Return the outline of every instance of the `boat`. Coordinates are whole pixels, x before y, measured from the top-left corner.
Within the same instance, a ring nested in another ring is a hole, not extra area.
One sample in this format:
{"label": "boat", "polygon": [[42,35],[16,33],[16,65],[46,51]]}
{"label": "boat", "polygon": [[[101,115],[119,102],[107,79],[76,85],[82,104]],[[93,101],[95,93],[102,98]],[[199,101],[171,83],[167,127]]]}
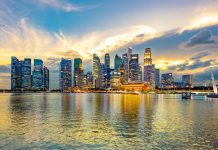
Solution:
{"label": "boat", "polygon": [[218,98],[217,86],[216,85],[214,76],[212,68],[211,69],[211,78],[213,85],[213,93],[211,93],[208,95],[206,96],[209,98]]}
{"label": "boat", "polygon": [[191,93],[189,92],[182,92],[182,99],[191,99]]}

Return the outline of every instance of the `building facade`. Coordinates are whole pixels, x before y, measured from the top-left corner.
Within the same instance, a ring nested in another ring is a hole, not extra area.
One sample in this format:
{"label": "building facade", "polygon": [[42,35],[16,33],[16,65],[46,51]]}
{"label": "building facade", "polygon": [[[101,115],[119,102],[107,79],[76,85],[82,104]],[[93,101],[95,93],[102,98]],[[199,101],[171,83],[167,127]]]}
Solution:
{"label": "building facade", "polygon": [[105,84],[106,88],[109,88],[110,86],[110,57],[109,53],[106,53],[105,56],[105,62],[104,60],[105,64]]}
{"label": "building facade", "polygon": [[155,69],[155,87],[159,87],[160,85],[160,69]]}
{"label": "building facade", "polygon": [[31,80],[32,82],[31,71],[31,59],[27,58],[26,58],[22,61],[21,62],[21,72],[22,76],[21,74],[22,89],[25,90],[30,90],[32,89],[32,85]]}
{"label": "building facade", "polygon": [[40,59],[34,59],[34,66],[32,74],[32,89],[35,90],[44,90],[43,75],[43,61]]}
{"label": "building facade", "polygon": [[21,71],[21,64],[20,62],[16,57],[12,56],[11,59],[11,89],[12,91],[21,90],[22,86],[22,83],[21,74],[22,76]]}
{"label": "building facade", "polygon": [[93,88],[99,88],[99,83],[100,79],[99,81],[100,71],[100,59],[97,54],[94,53],[93,56]]}
{"label": "building facade", "polygon": [[119,65],[122,65],[122,58],[116,54],[114,60],[114,70],[119,70],[117,69],[121,66]]}
{"label": "building facade", "polygon": [[130,58],[129,65],[129,77],[131,82],[135,82],[138,81],[139,73],[139,67],[138,69],[139,65],[138,60],[139,59],[138,54],[132,54]]}
{"label": "building facade", "polygon": [[60,89],[62,92],[66,92],[71,90],[72,84],[72,61],[67,59],[62,58],[60,64]]}
{"label": "building facade", "polygon": [[187,88],[192,87],[193,81],[193,75],[189,74],[187,75],[183,75],[182,78],[182,84],[183,88]]}
{"label": "building facade", "polygon": [[82,88],[83,86],[83,78],[84,76],[82,66],[82,60],[79,58],[75,58],[74,61],[74,87]]}
{"label": "building facade", "polygon": [[49,69],[48,68],[44,66],[43,70],[44,76],[44,89],[45,91],[49,91]]}
{"label": "building facade", "polygon": [[172,73],[164,73],[166,74],[162,74],[161,77],[161,82],[162,86],[161,84],[162,88],[168,88],[166,89],[173,88],[174,87],[173,83],[174,85],[174,81]]}

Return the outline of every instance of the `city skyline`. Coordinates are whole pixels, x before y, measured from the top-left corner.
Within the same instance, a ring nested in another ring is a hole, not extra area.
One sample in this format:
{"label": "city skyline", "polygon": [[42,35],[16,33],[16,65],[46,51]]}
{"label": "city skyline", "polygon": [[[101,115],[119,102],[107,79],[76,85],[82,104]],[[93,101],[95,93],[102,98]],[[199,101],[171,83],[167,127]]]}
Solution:
{"label": "city skyline", "polygon": [[[111,59],[117,54],[121,56],[126,47],[130,45],[139,55],[139,64],[143,64],[143,51],[145,47],[151,47],[155,66],[165,73],[172,72],[176,79],[185,73],[195,74],[195,83],[203,84],[206,80],[210,80],[210,75],[207,70],[210,65],[217,65],[217,55],[218,19],[217,10],[218,2],[210,0],[206,2],[202,0],[180,1],[145,1],[136,2],[126,1],[125,4],[120,1],[92,1],[88,2],[64,0],[65,1],[55,0],[38,0],[31,2],[24,0],[19,2],[11,0],[2,0],[0,8],[0,36],[0,88],[10,89],[10,57],[15,56],[20,59],[29,58],[38,58],[43,60],[45,65],[50,69],[51,79],[50,83],[54,83],[60,77],[57,75],[59,60],[63,57],[68,59],[81,58],[84,64],[84,70],[91,71],[89,66],[93,53],[97,53],[102,60],[105,53],[110,53]],[[51,84],[51,88],[57,88],[59,84]],[[214,75],[218,74],[218,70],[214,67]],[[112,59],[110,66],[113,66]]]}
{"label": "city skyline", "polygon": [[[110,67],[110,54],[105,52],[104,62],[102,62],[98,55],[94,53],[92,60],[92,71],[85,71],[83,68],[82,58],[75,58],[73,61],[69,59],[61,58],[59,68],[59,80],[55,82],[59,82],[59,87],[55,90],[59,90],[62,92],[69,92],[86,91],[95,90],[93,91],[104,90],[110,91],[117,90],[117,91],[124,90],[122,91],[131,90],[140,90],[145,91],[149,90],[162,89],[189,88],[193,87],[193,75],[187,74],[182,75],[182,82],[175,81],[172,73],[166,73],[160,74],[161,72],[159,68],[155,68],[155,64],[152,63],[152,52],[151,48],[145,48],[144,53],[144,63],[143,67],[139,63],[139,56],[131,47],[127,47],[126,52],[122,54],[122,58],[116,54],[114,58],[114,66]],[[31,69],[32,66],[30,58],[25,58],[24,60],[20,60],[13,56],[11,58],[11,91],[49,91],[54,89],[50,87],[50,79],[49,68],[43,65],[43,60],[39,59],[34,59],[33,69]]]}

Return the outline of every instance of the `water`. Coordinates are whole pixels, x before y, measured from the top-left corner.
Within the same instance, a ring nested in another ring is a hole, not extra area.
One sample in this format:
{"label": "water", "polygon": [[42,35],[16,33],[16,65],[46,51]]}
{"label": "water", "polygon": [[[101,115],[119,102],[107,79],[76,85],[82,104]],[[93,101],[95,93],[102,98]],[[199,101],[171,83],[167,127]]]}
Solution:
{"label": "water", "polygon": [[202,97],[196,97],[191,100],[181,100],[181,95],[157,95],[105,94],[94,94],[90,93],[72,94],[64,94],[52,93],[50,94],[0,94],[0,149],[98,149],[184,149],[218,149],[218,100],[208,100]]}

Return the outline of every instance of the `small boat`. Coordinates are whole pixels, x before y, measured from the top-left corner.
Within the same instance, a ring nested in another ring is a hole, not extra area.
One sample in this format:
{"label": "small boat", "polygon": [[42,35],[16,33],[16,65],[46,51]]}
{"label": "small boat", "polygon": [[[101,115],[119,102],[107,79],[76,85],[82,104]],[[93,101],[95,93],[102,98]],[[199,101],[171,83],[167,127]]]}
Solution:
{"label": "small boat", "polygon": [[213,85],[213,91],[215,92],[208,95],[206,96],[209,98],[218,98],[217,86],[216,85],[213,72],[212,69],[211,67],[211,77]]}
{"label": "small boat", "polygon": [[191,99],[191,93],[189,92],[182,92],[182,99]]}

